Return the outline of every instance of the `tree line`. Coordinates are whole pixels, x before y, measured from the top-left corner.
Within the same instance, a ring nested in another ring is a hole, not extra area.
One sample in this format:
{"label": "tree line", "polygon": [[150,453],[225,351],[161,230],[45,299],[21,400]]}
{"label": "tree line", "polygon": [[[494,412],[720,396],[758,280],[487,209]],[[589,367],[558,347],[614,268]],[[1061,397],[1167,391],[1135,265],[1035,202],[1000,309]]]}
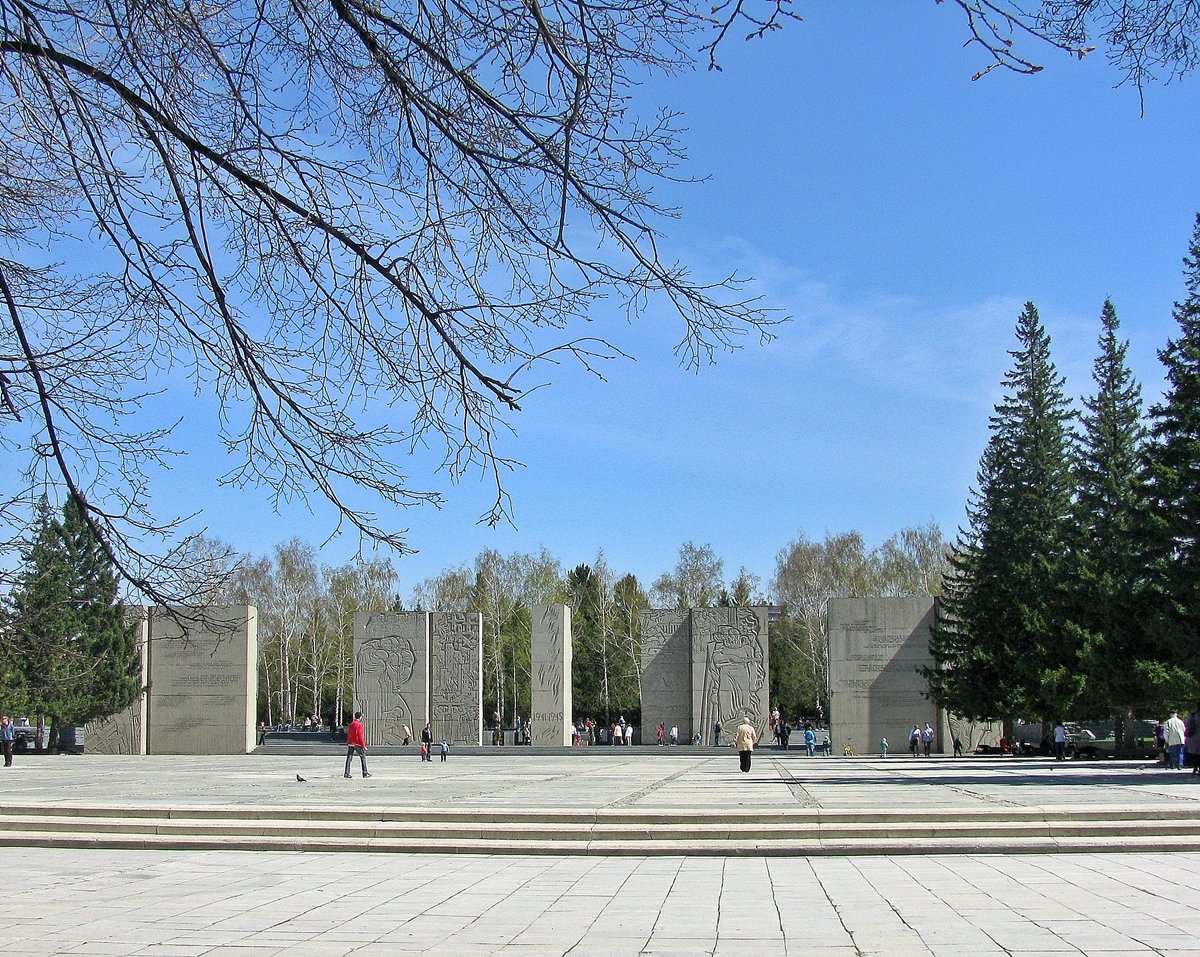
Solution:
{"label": "tree line", "polygon": [[935,665],[926,671],[935,701],[957,714],[983,720],[1117,719],[1119,738],[1126,718],[1162,715],[1168,707],[1191,705],[1200,689],[1200,239],[1200,215],[1184,261],[1186,296],[1173,309],[1179,332],[1159,353],[1168,384],[1162,399],[1144,411],[1141,388],[1128,367],[1116,309],[1110,300],[1103,304],[1092,391],[1077,412],[1064,393],[1064,380],[1051,360],[1050,339],[1033,303],[1027,303],[1017,320],[1013,366],[1004,378],[1004,398],[995,408],[965,526],[957,538],[932,644]]}

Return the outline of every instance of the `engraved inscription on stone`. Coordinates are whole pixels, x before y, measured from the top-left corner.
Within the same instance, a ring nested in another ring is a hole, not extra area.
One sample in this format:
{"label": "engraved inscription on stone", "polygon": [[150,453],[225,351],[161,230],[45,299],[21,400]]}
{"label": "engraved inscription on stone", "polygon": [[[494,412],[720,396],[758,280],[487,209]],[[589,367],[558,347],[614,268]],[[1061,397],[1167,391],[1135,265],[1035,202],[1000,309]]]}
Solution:
{"label": "engraved inscription on stone", "polygon": [[848,744],[858,753],[877,753],[881,738],[887,736],[892,752],[906,753],[909,732],[914,724],[923,728],[927,721],[935,730],[934,752],[942,752],[946,734],[943,716],[925,695],[928,685],[918,669],[933,664],[929,649],[930,628],[934,618],[934,600],[930,598],[863,598],[830,600],[828,613],[829,631],[831,723],[836,747]]}
{"label": "engraved inscription on stone", "polygon": [[426,683],[428,658],[428,615],[422,612],[356,613],[354,625],[354,710],[362,712],[368,745],[399,746],[403,740],[403,728],[406,724],[416,736],[427,719]]}
{"label": "engraved inscription on stone", "polygon": [[437,612],[430,615],[430,655],[431,728],[436,740],[444,739],[451,744],[479,746],[482,732],[482,616],[478,613],[453,613]]}
{"label": "engraved inscription on stone", "polygon": [[257,678],[257,615],[253,605],[199,608],[153,609],[149,618],[147,749],[149,754],[245,754],[255,746]]}
{"label": "engraved inscription on stone", "polygon": [[654,744],[657,725],[662,722],[668,735],[672,727],[678,728],[680,742],[688,742],[694,733],[692,715],[692,647],[690,633],[690,613],[686,610],[647,609],[640,614],[642,671],[641,697],[642,713],[642,743]]}
{"label": "engraved inscription on stone", "polygon": [[571,683],[572,645],[570,610],[565,604],[536,605],[532,608],[531,657],[532,677],[531,698],[532,712],[530,718],[532,726],[531,740],[534,745],[559,747],[571,745],[570,729],[573,705],[573,691]]}
{"label": "engraved inscription on stone", "polygon": [[738,726],[744,717],[750,718],[762,740],[766,734],[769,714],[768,650],[765,611],[761,609],[739,608],[706,608],[692,610],[693,686],[694,708],[704,740],[709,740],[714,723],[719,722],[728,733]]}

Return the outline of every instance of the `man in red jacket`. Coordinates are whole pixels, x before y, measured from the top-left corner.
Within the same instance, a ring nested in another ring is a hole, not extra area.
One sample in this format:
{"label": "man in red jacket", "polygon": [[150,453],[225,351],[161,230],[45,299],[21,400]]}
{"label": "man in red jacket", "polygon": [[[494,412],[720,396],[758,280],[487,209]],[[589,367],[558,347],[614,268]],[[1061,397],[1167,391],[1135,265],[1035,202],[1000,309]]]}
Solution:
{"label": "man in red jacket", "polygon": [[355,712],[353,720],[347,728],[347,741],[348,749],[346,759],[344,777],[350,778],[351,761],[356,752],[360,758],[363,778],[372,776],[368,773],[365,753],[366,751],[365,731],[361,720],[362,712]]}

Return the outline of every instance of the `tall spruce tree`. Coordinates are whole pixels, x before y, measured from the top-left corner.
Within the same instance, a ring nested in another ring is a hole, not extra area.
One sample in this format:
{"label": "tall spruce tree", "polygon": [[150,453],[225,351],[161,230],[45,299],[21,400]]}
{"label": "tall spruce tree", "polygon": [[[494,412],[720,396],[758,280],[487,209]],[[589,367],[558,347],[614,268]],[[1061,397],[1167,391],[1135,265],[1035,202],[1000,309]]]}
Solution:
{"label": "tall spruce tree", "polygon": [[952,712],[978,720],[1007,720],[1018,716],[1047,720],[1071,706],[1080,693],[1076,643],[1064,616],[1066,560],[1071,544],[1073,440],[1069,407],[1063,393],[1063,381],[1051,360],[1049,338],[1032,303],[1027,303],[1017,322],[1013,368],[1004,376],[1005,395],[990,420],[991,434],[981,462],[967,529],[961,531],[931,642],[934,666],[925,671],[935,701]]}
{"label": "tall spruce tree", "polygon": [[81,502],[71,496],[64,507],[62,522],[55,519],[47,503],[41,505],[38,524],[31,546],[22,553],[23,565],[15,587],[5,604],[6,639],[24,674],[29,710],[51,717],[52,734],[59,724],[79,725],[117,713],[134,701],[141,690],[140,667],[133,634],[118,594],[118,580],[111,563],[86,520]]}
{"label": "tall spruce tree", "polygon": [[1126,364],[1128,343],[1118,338],[1119,320],[1111,300],[1102,307],[1099,352],[1093,364],[1094,395],[1083,399],[1082,433],[1076,471],[1077,544],[1071,556],[1075,564],[1071,620],[1078,628],[1082,671],[1087,681],[1076,713],[1081,717],[1116,719],[1120,746],[1125,718],[1148,704],[1140,668],[1130,666],[1144,657],[1138,600],[1145,562],[1137,535],[1145,505],[1141,456],[1145,438],[1141,389]]}
{"label": "tall spruce tree", "polygon": [[1145,589],[1150,624],[1145,637],[1147,663],[1142,666],[1144,677],[1154,685],[1159,704],[1194,702],[1200,682],[1200,214],[1184,261],[1187,297],[1175,305],[1174,315],[1181,332],[1158,354],[1166,370],[1167,388],[1162,401],[1152,406],[1149,413],[1151,440],[1145,452],[1149,501],[1145,542],[1150,573]]}

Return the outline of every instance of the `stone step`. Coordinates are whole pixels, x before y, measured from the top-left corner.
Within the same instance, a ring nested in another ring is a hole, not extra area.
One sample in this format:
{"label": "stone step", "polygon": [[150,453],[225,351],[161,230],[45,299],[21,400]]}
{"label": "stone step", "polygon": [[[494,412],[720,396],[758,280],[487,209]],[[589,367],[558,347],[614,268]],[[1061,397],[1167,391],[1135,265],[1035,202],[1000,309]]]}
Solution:
{"label": "stone step", "polygon": [[1116,837],[1033,837],[1014,842],[1013,838],[943,838],[924,841],[908,839],[826,840],[812,838],[774,841],[693,839],[664,841],[594,839],[585,841],[442,838],[356,838],[215,834],[99,833],[73,833],[58,831],[11,831],[0,827],[0,847],[54,847],[124,849],[296,851],[329,852],[443,853],[578,856],[823,856],[1040,853],[1150,851],[1159,852],[1200,851],[1200,836],[1164,834],[1161,829],[1149,829],[1142,835]]}
{"label": "stone step", "polygon": [[976,811],[930,810],[914,821],[912,811],[831,811],[810,809],[751,815],[641,811],[548,810],[526,814],[451,812],[441,809],[353,811],[332,809],[68,806],[10,808],[0,825],[0,846],[183,847],[548,854],[638,853],[647,854],[791,854],[970,853],[1115,849],[1200,849],[1200,818],[1190,808],[1165,808],[1148,815],[1144,809],[1122,808],[991,809]]}
{"label": "stone step", "polygon": [[941,827],[963,821],[1066,824],[1078,822],[1143,822],[1147,824],[1200,821],[1200,809],[1184,805],[1166,807],[1065,805],[1053,807],[998,807],[964,810],[960,808],[870,809],[777,808],[766,810],[740,810],[579,809],[559,808],[522,810],[427,808],[332,808],[326,805],[303,806],[237,805],[168,805],[48,804],[26,803],[7,806],[4,812],[7,819],[22,817],[221,820],[255,820],[313,822],[447,823],[488,824],[576,824],[599,825],[634,824],[647,826],[681,824],[709,827],[731,825],[803,825],[812,827],[845,824],[872,824],[905,827],[928,825]]}

